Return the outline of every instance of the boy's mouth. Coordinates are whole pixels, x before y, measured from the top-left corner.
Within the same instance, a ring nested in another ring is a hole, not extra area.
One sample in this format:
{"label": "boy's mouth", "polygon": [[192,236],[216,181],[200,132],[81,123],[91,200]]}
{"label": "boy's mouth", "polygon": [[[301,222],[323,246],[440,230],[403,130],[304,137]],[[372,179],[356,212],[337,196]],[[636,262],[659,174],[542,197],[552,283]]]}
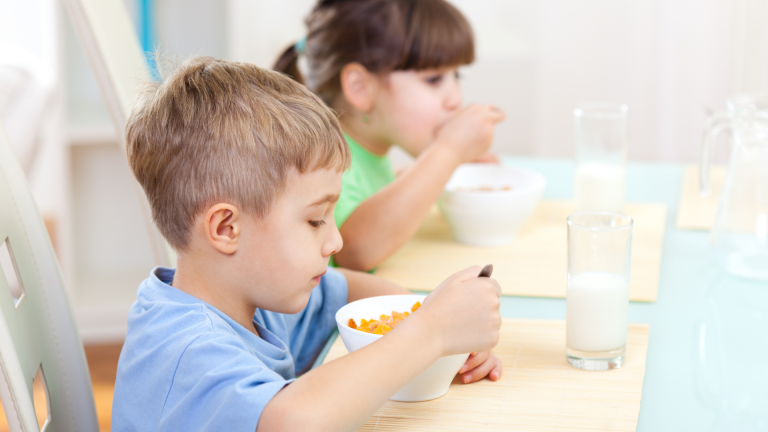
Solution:
{"label": "boy's mouth", "polygon": [[312,282],[315,284],[319,284],[322,276],[326,274],[327,270],[312,278]]}

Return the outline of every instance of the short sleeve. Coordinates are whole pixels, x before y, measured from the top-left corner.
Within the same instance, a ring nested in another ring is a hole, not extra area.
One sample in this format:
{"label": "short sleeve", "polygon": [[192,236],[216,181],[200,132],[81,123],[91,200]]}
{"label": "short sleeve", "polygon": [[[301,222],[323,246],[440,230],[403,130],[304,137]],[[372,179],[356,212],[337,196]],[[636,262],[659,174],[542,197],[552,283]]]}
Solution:
{"label": "short sleeve", "polygon": [[334,218],[339,230],[349,217],[361,203],[394,180],[394,173],[388,156],[374,155],[366,150],[345,134],[352,158],[350,170],[343,174],[341,193],[335,209]]}
{"label": "short sleeve", "polygon": [[335,315],[337,311],[347,303],[348,291],[347,281],[343,274],[332,268],[328,268],[327,273],[321,278],[321,282],[312,292],[307,307],[299,314],[286,316],[286,324],[290,333],[290,348],[294,361],[297,375],[304,373],[311,367],[317,356],[336,327]]}
{"label": "short sleeve", "polygon": [[352,166],[349,171],[345,172],[342,177],[342,186],[340,196],[334,211],[334,217],[336,225],[340,230],[344,223],[352,213],[368,196],[361,178],[360,177],[360,168],[353,159]]}
{"label": "short sleeve", "polygon": [[285,379],[270,369],[258,358],[249,352],[234,335],[213,333],[201,335],[185,349],[174,372],[172,385],[164,404],[158,430],[237,431],[255,432],[260,417],[268,402],[286,385],[293,381]]}

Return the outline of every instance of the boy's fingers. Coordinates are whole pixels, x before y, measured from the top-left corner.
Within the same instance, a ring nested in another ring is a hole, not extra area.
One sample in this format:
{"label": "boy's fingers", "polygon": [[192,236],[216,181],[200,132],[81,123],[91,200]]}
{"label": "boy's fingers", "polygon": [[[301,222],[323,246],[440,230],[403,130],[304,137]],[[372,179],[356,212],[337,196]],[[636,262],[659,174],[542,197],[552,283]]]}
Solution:
{"label": "boy's fingers", "polygon": [[462,374],[461,375],[462,382],[465,384],[471,383],[479,380],[487,376],[494,368],[496,366],[497,360],[495,357],[491,357],[476,368]]}
{"label": "boy's fingers", "polygon": [[501,287],[497,280],[490,278],[481,278],[477,278],[477,281],[472,282],[480,285],[477,286],[485,288],[490,286],[494,291],[495,295],[499,298],[501,297],[502,293]]}
{"label": "boy's fingers", "polygon": [[454,274],[449,277],[450,280],[457,280],[461,282],[465,282],[466,281],[477,277],[479,273],[482,268],[478,265],[474,265],[458,272]]}
{"label": "boy's fingers", "polygon": [[458,272],[450,276],[444,281],[434,290],[429,294],[423,303],[426,304],[430,302],[433,297],[447,285],[450,285],[453,281],[465,282],[472,279],[477,277],[481,269],[480,265],[474,265]]}
{"label": "boy's fingers", "polygon": [[491,380],[493,381],[497,381],[501,377],[502,369],[503,369],[501,360],[494,356],[494,357],[496,361],[496,365],[491,371],[488,375]]}
{"label": "boy's fingers", "polygon": [[491,278],[489,281],[491,282],[494,289],[496,293],[496,295],[500,298],[502,294],[502,290],[500,285],[497,280]]}
{"label": "boy's fingers", "polygon": [[485,351],[475,354],[476,355],[471,355],[459,371],[459,373],[463,373],[471,370],[475,368],[487,360],[490,354],[490,351]]}

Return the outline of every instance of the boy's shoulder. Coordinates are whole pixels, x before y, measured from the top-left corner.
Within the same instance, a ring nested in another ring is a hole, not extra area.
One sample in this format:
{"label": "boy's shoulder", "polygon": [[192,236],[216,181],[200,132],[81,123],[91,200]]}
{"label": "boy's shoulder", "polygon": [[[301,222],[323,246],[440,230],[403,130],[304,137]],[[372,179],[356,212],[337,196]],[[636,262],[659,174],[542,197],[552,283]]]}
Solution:
{"label": "boy's shoulder", "polygon": [[129,314],[126,347],[134,351],[185,349],[190,345],[204,343],[214,339],[219,343],[230,343],[261,358],[265,353],[276,354],[273,349],[287,350],[292,337],[302,332],[296,327],[306,327],[305,331],[319,327],[335,327],[335,312],[346,303],[347,294],[346,277],[330,267],[318,286],[314,289],[307,305],[303,311],[297,314],[289,315],[258,309],[253,322],[261,337],[247,330],[219,310],[197,298],[173,287],[169,284],[173,279],[175,270],[159,267],[139,287],[136,300]]}
{"label": "boy's shoulder", "polygon": [[168,342],[167,338],[172,337],[175,342],[191,338],[197,338],[205,334],[231,334],[235,336],[231,327],[209,307],[204,302],[169,285],[174,273],[172,269],[157,267],[152,273],[140,286],[137,292],[137,299],[129,313],[128,328],[128,337],[141,335],[145,339],[160,339],[157,343]]}
{"label": "boy's shoulder", "polygon": [[246,424],[254,427],[262,409],[275,393],[294,378],[293,362],[287,346],[277,338],[260,339],[243,328],[237,329],[209,305],[169,285],[174,270],[159,268],[139,287],[137,298],[129,315],[128,332],[118,366],[113,409],[113,426],[119,425],[118,430],[135,430],[156,429],[164,423],[189,426],[205,424],[216,418],[222,425]]}
{"label": "boy's shoulder", "polygon": [[272,397],[295,378],[296,372],[308,370],[335,326],[335,312],[347,301],[346,277],[331,268],[321,279],[321,284],[313,290],[309,303],[302,313],[287,315],[258,310],[253,322],[261,337],[240,326],[208,304],[169,285],[175,275],[172,269],[157,268],[139,288],[137,300],[130,311],[128,333],[118,366],[112,416],[113,430],[153,430],[168,427],[174,430],[200,430],[202,425],[214,425],[212,430],[254,430],[261,412]]}

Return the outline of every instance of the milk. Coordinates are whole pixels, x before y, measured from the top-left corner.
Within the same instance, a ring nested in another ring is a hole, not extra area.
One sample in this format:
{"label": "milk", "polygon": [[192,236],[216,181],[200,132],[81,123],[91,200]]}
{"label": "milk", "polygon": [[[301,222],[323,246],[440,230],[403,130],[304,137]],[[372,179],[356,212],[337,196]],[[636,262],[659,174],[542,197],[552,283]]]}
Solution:
{"label": "milk", "polygon": [[624,202],[625,176],[625,168],[619,164],[584,163],[577,166],[575,178],[575,203],[577,211],[602,211],[620,213]]}
{"label": "milk", "polygon": [[567,293],[566,332],[566,346],[574,350],[592,352],[615,350],[624,347],[626,343],[628,319],[627,315],[629,296],[629,287],[628,282],[623,276],[602,272],[586,272],[570,277]]}

